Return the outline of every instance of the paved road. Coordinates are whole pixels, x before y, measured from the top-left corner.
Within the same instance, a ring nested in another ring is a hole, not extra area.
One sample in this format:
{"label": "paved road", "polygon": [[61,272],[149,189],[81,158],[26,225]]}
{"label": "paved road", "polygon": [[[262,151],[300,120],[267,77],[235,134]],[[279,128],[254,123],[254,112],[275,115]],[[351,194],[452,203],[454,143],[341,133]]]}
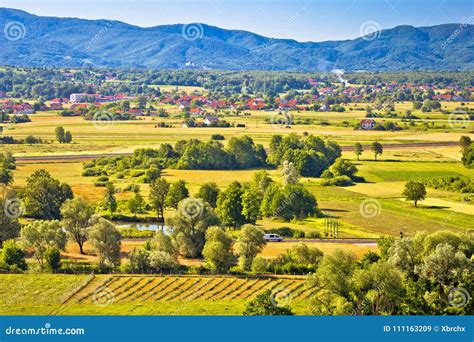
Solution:
{"label": "paved road", "polygon": [[[134,153],[101,153],[97,154],[83,154],[55,155],[33,156],[21,156],[15,157],[18,162],[36,162],[59,161],[78,161],[94,159],[103,157],[107,157],[124,156],[131,155]],[[428,142],[424,143],[418,143],[396,144],[383,144],[384,151],[386,150],[416,148],[443,147],[458,146],[458,142]],[[354,146],[342,146],[342,151],[354,151]],[[370,149],[371,145],[362,145],[364,150]]]}
{"label": "paved road", "polygon": [[[301,243],[299,242],[308,243],[321,243],[336,244],[341,243],[359,245],[376,246],[377,244],[376,239],[285,239],[281,242],[290,243]],[[135,242],[146,241],[150,238],[125,238],[121,240],[124,241]],[[280,243],[278,242],[271,242],[274,243]]]}

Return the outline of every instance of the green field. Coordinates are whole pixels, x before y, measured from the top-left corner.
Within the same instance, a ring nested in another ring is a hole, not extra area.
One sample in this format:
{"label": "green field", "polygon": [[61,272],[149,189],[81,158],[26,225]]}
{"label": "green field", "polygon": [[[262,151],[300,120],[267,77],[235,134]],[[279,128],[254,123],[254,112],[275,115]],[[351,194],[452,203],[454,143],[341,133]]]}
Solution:
{"label": "green field", "polygon": [[29,314],[44,315],[139,315],[143,314],[162,315],[241,315],[248,301],[269,288],[282,305],[288,305],[299,314],[307,313],[304,303],[311,295],[312,291],[306,287],[303,278],[280,277],[258,278],[182,276],[118,275],[104,275],[94,276],[82,275],[0,275],[0,292],[1,296],[0,307],[0,314],[19,315]]}

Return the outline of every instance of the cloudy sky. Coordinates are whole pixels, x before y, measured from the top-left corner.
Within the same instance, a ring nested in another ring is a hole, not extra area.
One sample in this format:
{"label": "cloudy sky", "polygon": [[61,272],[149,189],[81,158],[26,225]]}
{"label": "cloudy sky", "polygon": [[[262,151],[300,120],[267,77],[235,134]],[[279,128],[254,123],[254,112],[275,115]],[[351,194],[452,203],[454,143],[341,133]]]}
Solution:
{"label": "cloudy sky", "polygon": [[398,25],[407,24],[417,26],[425,26],[448,23],[474,22],[474,0],[468,0],[255,0],[75,0],[0,0],[0,6],[20,9],[39,15],[96,19],[114,19],[145,27],[166,24],[200,22],[224,28],[247,30],[270,37],[289,38],[304,41],[336,40],[354,38],[378,28],[390,28]]}

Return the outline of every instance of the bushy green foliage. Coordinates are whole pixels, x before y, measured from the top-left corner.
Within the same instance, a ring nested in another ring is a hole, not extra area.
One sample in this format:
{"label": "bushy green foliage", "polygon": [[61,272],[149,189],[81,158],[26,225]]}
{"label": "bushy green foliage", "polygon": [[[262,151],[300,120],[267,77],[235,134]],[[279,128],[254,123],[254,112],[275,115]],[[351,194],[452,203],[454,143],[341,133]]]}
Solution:
{"label": "bushy green foliage", "polygon": [[293,315],[292,311],[287,307],[279,306],[277,300],[275,298],[276,294],[273,294],[271,290],[267,290],[262,293],[256,296],[256,298],[249,302],[243,314],[246,316],[256,316],[285,315]]}
{"label": "bushy green foliage", "polygon": [[206,241],[202,252],[207,266],[212,271],[216,273],[226,273],[234,263],[234,256],[232,250],[233,239],[220,227],[210,227],[206,233]]}
{"label": "bushy green foliage", "polygon": [[295,166],[301,176],[308,177],[319,177],[323,171],[327,169],[335,160],[341,156],[341,150],[339,145],[331,141],[325,141],[318,137],[311,135],[304,137],[300,137],[293,133],[283,137],[279,135],[273,136],[270,143],[270,147],[269,162],[275,165],[279,165],[285,161],[292,162]]}
{"label": "bushy green foliage", "polygon": [[35,257],[42,267],[46,258],[47,251],[52,248],[56,248],[59,250],[63,250],[66,243],[66,236],[59,221],[38,221],[40,220],[32,222],[21,229],[21,239],[25,247],[32,249]]}
{"label": "bushy green foliage", "polygon": [[473,303],[466,297],[461,305],[457,305],[452,293],[461,290],[471,294],[474,285],[472,279],[474,243],[470,234],[458,234],[447,231],[441,231],[431,234],[420,232],[413,237],[389,238],[381,238],[379,242],[380,258],[376,255],[366,256],[358,263],[353,255],[340,251],[324,256],[315,273],[309,277],[308,286],[318,289],[312,300],[311,311],[315,314],[354,314],[377,315],[414,314],[418,315],[467,314],[473,311]]}
{"label": "bushy green foliage", "polygon": [[99,256],[99,267],[102,269],[112,269],[120,264],[120,256],[121,236],[119,232],[113,224],[105,219],[99,218],[89,231],[89,240],[91,244],[97,252]]}
{"label": "bushy green foliage", "polygon": [[24,271],[27,269],[27,264],[25,259],[26,253],[17,243],[15,240],[8,240],[3,243],[2,249],[0,249],[0,269],[5,268],[5,271],[9,272],[13,272]]}
{"label": "bushy green foliage", "polygon": [[31,217],[39,219],[60,219],[60,208],[66,200],[74,197],[70,186],[65,183],[61,183],[55,179],[45,170],[41,169],[33,172],[28,178],[26,182],[26,186],[24,192],[24,198],[26,209],[26,214]]}

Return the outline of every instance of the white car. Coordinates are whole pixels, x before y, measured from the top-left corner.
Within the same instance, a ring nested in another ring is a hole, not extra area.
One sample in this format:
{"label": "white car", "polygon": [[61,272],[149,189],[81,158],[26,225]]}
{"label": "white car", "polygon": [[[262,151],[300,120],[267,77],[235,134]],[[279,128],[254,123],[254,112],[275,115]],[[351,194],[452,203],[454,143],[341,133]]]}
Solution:
{"label": "white car", "polygon": [[284,239],[282,237],[277,234],[264,234],[264,238],[266,241],[273,242],[280,242]]}

